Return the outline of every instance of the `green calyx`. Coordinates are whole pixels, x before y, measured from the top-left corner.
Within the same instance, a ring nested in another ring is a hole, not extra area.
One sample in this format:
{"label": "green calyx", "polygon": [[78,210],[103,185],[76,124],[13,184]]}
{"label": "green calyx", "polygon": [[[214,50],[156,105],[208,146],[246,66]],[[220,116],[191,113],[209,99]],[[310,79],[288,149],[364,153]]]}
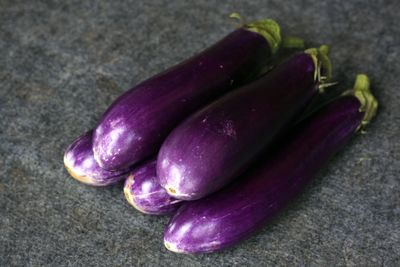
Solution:
{"label": "green calyx", "polygon": [[280,46],[281,42],[281,38],[280,27],[278,23],[271,19],[266,19],[262,20],[256,21],[255,22],[247,24],[243,27],[250,31],[258,33],[266,39],[270,46],[273,54],[276,53]]}
{"label": "green calyx", "polygon": [[[310,48],[304,51],[307,53],[312,57],[315,65],[315,68],[314,79],[319,82],[319,90],[323,93],[324,89],[335,84],[336,84],[336,82],[332,83],[327,83],[332,77],[332,65],[328,55],[329,53],[329,47],[326,45],[322,45],[318,48]],[[321,73],[324,72],[324,75]]]}
{"label": "green calyx", "polygon": [[[277,52],[281,44],[282,40],[280,28],[279,24],[275,21],[271,19],[262,19],[264,20],[259,20],[251,23],[247,23],[243,25],[243,29],[244,28],[248,30],[259,34],[265,38],[269,44],[271,48],[273,54]],[[240,22],[244,22],[241,16],[237,13],[232,13],[231,15],[230,13],[230,18],[238,19]]]}
{"label": "green calyx", "polygon": [[370,90],[370,84],[368,76],[364,74],[357,74],[356,79],[353,89],[346,93],[353,95],[360,101],[361,105],[359,111],[364,113],[364,117],[359,128],[364,128],[371,120],[375,116],[377,111],[378,105],[377,99],[373,96]]}

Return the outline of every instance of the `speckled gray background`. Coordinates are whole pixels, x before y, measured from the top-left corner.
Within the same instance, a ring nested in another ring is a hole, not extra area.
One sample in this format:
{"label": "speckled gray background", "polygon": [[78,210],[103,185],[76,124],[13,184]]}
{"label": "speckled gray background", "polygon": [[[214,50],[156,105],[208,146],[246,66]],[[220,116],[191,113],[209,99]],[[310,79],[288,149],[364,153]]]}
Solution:
{"label": "speckled gray background", "polygon": [[[400,30],[399,23],[400,1],[388,1],[215,1],[30,1],[0,0],[0,266],[260,266],[292,265],[309,266],[400,266],[400,108],[400,60]],[[162,232],[168,218],[141,215],[125,202],[120,184],[111,188],[99,189],[83,186],[68,176],[62,165],[63,150],[78,135],[94,126],[97,119],[114,98],[131,86],[206,47],[227,34],[235,25],[226,16],[233,11],[238,11],[249,20],[266,17],[277,19],[286,33],[300,36],[315,43],[328,43],[331,47],[336,79],[346,86],[350,86],[355,74],[362,71],[370,75],[374,91],[381,103],[379,114],[366,135],[357,136],[320,174],[299,199],[258,234],[238,246],[217,254],[193,256],[177,255],[166,250],[162,244]]]}

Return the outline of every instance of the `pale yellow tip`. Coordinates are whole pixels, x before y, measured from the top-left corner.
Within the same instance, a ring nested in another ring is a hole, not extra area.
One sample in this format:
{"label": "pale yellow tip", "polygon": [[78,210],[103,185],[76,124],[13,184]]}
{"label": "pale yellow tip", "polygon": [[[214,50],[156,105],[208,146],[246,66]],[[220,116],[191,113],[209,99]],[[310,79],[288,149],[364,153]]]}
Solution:
{"label": "pale yellow tip", "polygon": [[176,195],[176,193],[177,193],[175,189],[171,187],[167,187],[166,189],[169,194],[172,195]]}
{"label": "pale yellow tip", "polygon": [[185,254],[186,252],[179,249],[178,249],[176,245],[165,240],[164,241],[164,246],[170,251],[177,253],[181,253]]}
{"label": "pale yellow tip", "polygon": [[177,199],[183,200],[192,199],[190,198],[194,196],[190,194],[185,194],[180,192],[176,189],[168,185],[167,185],[164,187],[168,194],[173,197]]}
{"label": "pale yellow tip", "polygon": [[131,188],[134,182],[134,175],[130,174],[127,179],[124,188],[124,194],[127,201],[127,202],[137,210],[143,213],[148,214],[150,214],[149,213],[140,208],[136,203],[133,195],[131,192]]}
{"label": "pale yellow tip", "polygon": [[93,180],[91,177],[84,175],[76,173],[74,170],[72,162],[69,161],[65,155],[64,158],[64,165],[69,174],[75,179],[80,182],[90,185],[97,185],[97,183],[93,181]]}

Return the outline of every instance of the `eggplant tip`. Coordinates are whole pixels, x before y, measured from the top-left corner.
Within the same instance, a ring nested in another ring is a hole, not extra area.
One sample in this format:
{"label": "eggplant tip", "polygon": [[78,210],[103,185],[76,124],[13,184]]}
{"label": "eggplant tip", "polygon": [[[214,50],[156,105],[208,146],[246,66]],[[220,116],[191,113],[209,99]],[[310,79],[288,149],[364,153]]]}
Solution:
{"label": "eggplant tip", "polygon": [[164,246],[170,251],[177,253],[181,253],[185,254],[188,253],[184,251],[177,248],[176,244],[169,242],[164,239]]}
{"label": "eggplant tip", "polygon": [[176,193],[177,193],[175,189],[171,187],[167,187],[166,189],[169,194],[172,195],[176,195]]}
{"label": "eggplant tip", "polygon": [[189,194],[184,194],[178,191],[172,187],[170,186],[166,186],[164,187],[168,194],[174,198],[181,200],[188,200],[193,199],[193,196]]}
{"label": "eggplant tip", "polygon": [[195,200],[196,195],[192,194],[185,194],[181,192],[180,192],[174,188],[170,186],[166,185],[165,187],[164,185],[165,190],[170,196],[179,200]]}
{"label": "eggplant tip", "polygon": [[131,193],[131,186],[132,186],[134,182],[134,178],[133,175],[129,175],[127,179],[126,180],[123,191],[124,191],[124,195],[128,203],[137,208],[132,194]]}
{"label": "eggplant tip", "polygon": [[100,186],[90,177],[85,175],[81,175],[74,171],[73,165],[71,161],[65,155],[64,158],[64,165],[68,173],[76,180],[82,183],[95,186]]}
{"label": "eggplant tip", "polygon": [[130,189],[132,185],[134,182],[134,177],[131,173],[131,175],[129,175],[124,186],[124,190],[123,188],[125,199],[126,197],[127,202],[137,210],[141,212],[141,213],[150,214],[150,213],[144,210],[138,206],[132,194]]}

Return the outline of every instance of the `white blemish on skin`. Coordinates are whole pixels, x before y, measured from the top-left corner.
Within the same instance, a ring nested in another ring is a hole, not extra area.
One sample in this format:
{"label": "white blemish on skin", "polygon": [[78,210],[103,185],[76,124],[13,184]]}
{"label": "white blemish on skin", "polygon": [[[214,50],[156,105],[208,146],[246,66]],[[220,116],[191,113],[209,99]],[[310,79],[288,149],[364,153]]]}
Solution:
{"label": "white blemish on skin", "polygon": [[[103,145],[99,147],[101,151],[95,151],[95,154],[103,154],[107,155],[107,159],[120,154],[124,151],[128,144],[132,142],[132,140],[136,138],[139,140],[141,138],[136,136],[134,131],[132,131],[127,134],[125,122],[119,118],[109,121],[110,129],[107,135],[107,142],[103,142]],[[94,149],[97,149],[96,145]],[[110,159],[114,160],[115,158]]]}
{"label": "white blemish on skin", "polygon": [[142,192],[145,194],[149,194],[152,188],[152,183],[149,181],[147,181],[143,183],[142,186]]}
{"label": "white blemish on skin", "polygon": [[221,243],[220,241],[213,240],[215,241],[208,242],[204,247],[206,251],[207,251],[216,247],[218,247],[222,244]]}
{"label": "white blemish on skin", "polygon": [[169,161],[167,159],[163,159],[161,162],[162,169],[163,168],[167,168],[168,164],[169,166]]}
{"label": "white blemish on skin", "polygon": [[190,229],[192,227],[192,223],[190,222],[186,222],[188,223],[183,224],[178,230],[176,234],[177,239],[179,240],[183,238]]}
{"label": "white blemish on skin", "polygon": [[153,191],[155,192],[151,192],[140,194],[141,195],[136,195],[136,199],[140,199],[143,200],[143,199],[147,201],[152,195],[159,194],[159,192],[157,191]]}
{"label": "white blemish on skin", "polygon": [[121,118],[118,118],[111,120],[109,124],[110,124],[110,127],[115,128],[120,124],[121,124],[122,120]]}
{"label": "white blemish on skin", "polygon": [[97,163],[101,162],[101,159],[100,161],[98,150],[96,148],[98,147],[94,147],[95,152],[93,156],[94,156],[94,158]]}
{"label": "white blemish on skin", "polygon": [[227,120],[223,123],[222,127],[222,131],[219,133],[221,133],[228,136],[233,138],[236,139],[236,132],[233,121],[231,120]]}
{"label": "white blemish on skin", "polygon": [[[170,201],[170,204],[174,204],[182,202],[184,200],[177,199],[173,199],[175,200]],[[171,197],[171,199],[172,199],[172,198]]]}
{"label": "white blemish on skin", "polygon": [[100,135],[103,134],[104,130],[102,125],[99,125],[96,129],[96,133]]}
{"label": "white blemish on skin", "polygon": [[176,224],[177,223],[172,223],[168,228],[168,232],[173,232],[174,228],[175,230]]}
{"label": "white blemish on skin", "polygon": [[200,238],[203,236],[207,236],[215,230],[216,224],[215,222],[209,221],[204,220],[197,223],[196,227],[193,229],[192,234],[194,238]]}
{"label": "white blemish on skin", "polygon": [[107,149],[106,153],[108,156],[112,156],[116,154],[113,152],[113,148],[114,148],[116,144],[119,140],[120,135],[123,133],[124,129],[121,127],[119,128],[113,128],[113,129],[109,134],[109,140],[110,138],[108,145],[107,144]]}
{"label": "white blemish on skin", "polygon": [[181,171],[177,166],[173,165],[170,170],[172,178],[174,181],[178,181],[181,180],[182,175]]}
{"label": "white blemish on skin", "polygon": [[92,158],[86,158],[83,162],[83,164],[82,162],[83,167],[88,169],[92,167],[94,164],[94,159]]}

